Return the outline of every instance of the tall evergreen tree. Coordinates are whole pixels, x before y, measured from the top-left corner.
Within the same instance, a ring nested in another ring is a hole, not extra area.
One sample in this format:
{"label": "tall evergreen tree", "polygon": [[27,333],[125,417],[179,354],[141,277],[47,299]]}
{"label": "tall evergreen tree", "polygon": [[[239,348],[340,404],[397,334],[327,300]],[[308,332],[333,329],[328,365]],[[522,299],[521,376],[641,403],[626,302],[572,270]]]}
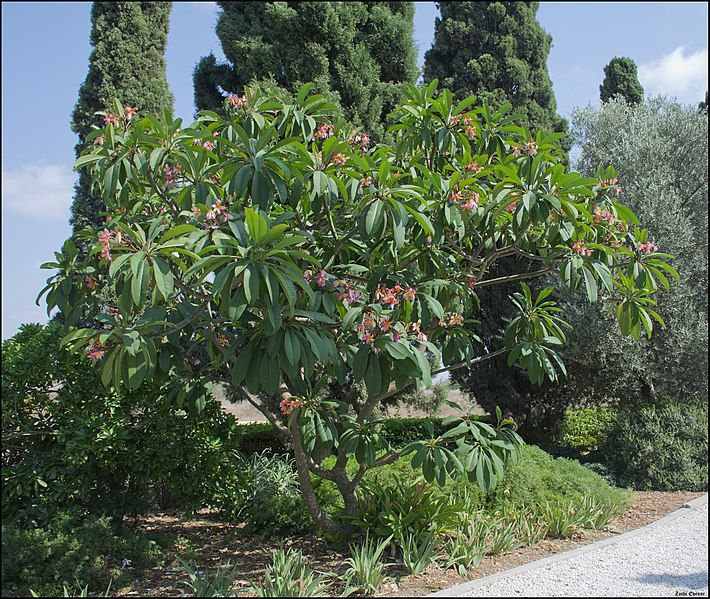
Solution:
{"label": "tall evergreen tree", "polygon": [[[172,110],[173,100],[167,81],[165,55],[172,2],[129,2],[94,2],[92,8],[91,44],[93,48],[89,61],[89,72],[79,91],[79,97],[72,115],[72,130],[80,136],[76,148],[77,156],[84,146],[83,139],[92,129],[92,125],[102,124],[95,112],[109,109],[114,98],[143,112],[156,112],[166,108]],[[88,177],[83,170],[75,187],[75,195],[71,211],[71,223],[75,230],[102,224],[100,214],[104,207],[100,196],[90,190]]]}
{"label": "tall evergreen tree", "polygon": [[605,77],[600,87],[600,98],[603,103],[618,95],[623,96],[627,103],[631,105],[643,102],[644,91],[642,86],[638,79],[637,68],[635,63],[631,58],[625,57],[614,57],[604,68]]}
{"label": "tall evergreen tree", "polygon": [[398,84],[415,81],[417,76],[417,52],[413,36],[414,10],[413,2],[218,2],[221,10],[216,29],[228,64],[218,64],[213,54],[203,58],[194,71],[196,109],[220,110],[224,98],[218,89],[238,93],[250,82],[272,78],[278,85],[291,92],[304,82],[315,82],[317,90],[336,97],[344,110],[345,116],[377,137],[383,130],[382,123],[398,98]]}
{"label": "tall evergreen tree", "polygon": [[470,2],[437,2],[441,14],[436,20],[433,46],[425,54],[424,81],[439,80],[440,86],[451,89],[459,100],[471,93],[494,108],[509,100],[514,111],[524,117],[521,124],[533,130],[567,132],[566,120],[557,115],[556,101],[546,63],[552,40],[536,19],[539,2]]}

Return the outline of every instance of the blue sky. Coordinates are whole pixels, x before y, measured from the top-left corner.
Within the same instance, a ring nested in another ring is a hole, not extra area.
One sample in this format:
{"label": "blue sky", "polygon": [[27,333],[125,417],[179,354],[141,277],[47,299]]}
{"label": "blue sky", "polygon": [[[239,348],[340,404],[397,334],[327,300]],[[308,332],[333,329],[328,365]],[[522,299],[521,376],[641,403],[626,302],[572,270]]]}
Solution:
{"label": "blue sky", "polygon": [[[69,235],[68,213],[75,176],[71,169],[76,139],[68,124],[80,84],[86,76],[89,55],[90,3],[64,3],[2,2],[2,339],[12,336],[22,322],[46,322],[46,312],[33,303],[50,272],[38,269],[41,263],[49,260]],[[597,101],[604,66],[614,56],[629,56],[636,61],[647,95],[661,93],[678,97],[681,101],[697,103],[707,90],[708,7],[706,3],[541,2],[538,19],[554,40],[548,63],[560,114],[568,117],[572,108]],[[189,121],[193,115],[192,70],[198,59],[211,51],[222,58],[214,27],[217,11],[214,3],[176,2],[173,8],[167,54],[168,80],[175,97],[175,113]],[[416,34],[421,61],[432,40],[437,9],[432,2],[416,3]]]}

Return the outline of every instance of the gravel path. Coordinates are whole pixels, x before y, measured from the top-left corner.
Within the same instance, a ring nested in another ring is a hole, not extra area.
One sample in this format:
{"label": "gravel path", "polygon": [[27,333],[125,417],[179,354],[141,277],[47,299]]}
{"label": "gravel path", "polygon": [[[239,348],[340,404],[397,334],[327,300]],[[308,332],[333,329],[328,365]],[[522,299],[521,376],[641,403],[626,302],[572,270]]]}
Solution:
{"label": "gravel path", "polygon": [[589,596],[596,597],[708,596],[708,505],[706,500],[704,505],[683,509],[685,513],[642,529],[638,533],[586,552],[556,560],[538,567],[479,586],[474,582],[470,588],[451,588],[452,593],[443,596],[480,597],[571,597]]}

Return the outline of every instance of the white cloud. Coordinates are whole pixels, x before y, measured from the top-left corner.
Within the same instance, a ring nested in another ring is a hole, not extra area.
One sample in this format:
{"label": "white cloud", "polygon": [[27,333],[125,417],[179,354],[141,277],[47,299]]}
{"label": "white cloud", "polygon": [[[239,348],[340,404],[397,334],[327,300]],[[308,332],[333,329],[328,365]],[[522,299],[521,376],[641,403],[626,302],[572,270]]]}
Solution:
{"label": "white cloud", "polygon": [[708,48],[703,48],[687,55],[685,45],[677,48],[659,59],[653,60],[639,65],[639,79],[643,86],[647,95],[663,94],[676,97],[681,101],[693,103],[702,100],[708,87]]}
{"label": "white cloud", "polygon": [[66,221],[72,199],[75,176],[71,166],[63,164],[51,164],[43,161],[24,165],[11,169],[2,169],[2,204],[3,210],[44,219]]}

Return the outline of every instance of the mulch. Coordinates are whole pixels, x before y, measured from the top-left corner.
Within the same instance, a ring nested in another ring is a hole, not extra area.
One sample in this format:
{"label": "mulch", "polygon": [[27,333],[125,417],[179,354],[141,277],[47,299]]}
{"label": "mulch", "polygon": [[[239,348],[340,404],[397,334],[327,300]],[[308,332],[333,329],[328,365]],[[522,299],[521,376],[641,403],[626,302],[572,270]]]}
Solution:
{"label": "mulch", "polygon": [[[244,530],[244,525],[221,522],[216,513],[205,510],[190,518],[175,514],[163,513],[142,518],[135,523],[138,530],[159,535],[172,541],[171,558],[164,565],[147,571],[129,587],[117,591],[117,596],[179,596],[187,589],[183,583],[188,579],[176,558],[179,556],[203,570],[211,571],[228,561],[238,570],[233,589],[241,596],[254,595],[249,590],[250,585],[262,580],[265,566],[271,562],[271,552],[279,547],[300,549],[314,570],[342,575],[346,569],[344,561],[348,556],[348,552],[312,535],[285,539],[258,538]],[[536,545],[485,558],[475,570],[470,573],[470,580],[522,565],[650,524],[682,506],[685,502],[703,493],[673,492],[636,492],[633,504],[626,512],[615,519],[605,532],[586,532],[574,539],[544,539]],[[433,566],[421,575],[405,576],[403,571],[389,570],[392,578],[382,586],[379,596],[421,596],[463,582],[462,578],[452,570],[442,570]]]}

